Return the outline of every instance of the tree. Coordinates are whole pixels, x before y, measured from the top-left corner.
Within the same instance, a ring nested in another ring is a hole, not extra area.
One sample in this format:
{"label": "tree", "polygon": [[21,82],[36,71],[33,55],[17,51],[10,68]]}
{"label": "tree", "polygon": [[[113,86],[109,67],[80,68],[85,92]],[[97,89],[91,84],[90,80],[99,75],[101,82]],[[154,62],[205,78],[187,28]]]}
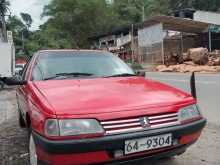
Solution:
{"label": "tree", "polygon": [[21,16],[26,25],[27,29],[29,29],[30,28],[33,21],[31,16],[29,15],[31,14],[25,13],[20,13]]}
{"label": "tree", "polygon": [[210,11],[219,12],[220,10],[220,1],[218,0],[194,0],[192,4],[195,9]]}
{"label": "tree", "polygon": [[26,13],[21,13],[22,21],[16,17],[12,17],[9,21],[9,27],[15,33],[15,41],[18,48],[21,44],[21,29],[26,29],[25,36],[26,40],[25,45],[26,52],[30,55],[34,52],[40,49],[57,48],[90,48],[90,42],[87,38],[108,32],[115,28],[136,23],[142,22],[143,10],[146,18],[161,14],[166,15],[171,13],[176,10],[186,8],[191,8],[203,10],[218,11],[220,10],[220,0],[61,0],[51,0],[49,4],[44,9],[42,16],[50,17],[47,21],[43,24],[38,31],[32,32],[29,31],[32,21],[30,15]]}
{"label": "tree", "polygon": [[32,32],[29,31],[27,27],[22,21],[21,19],[16,16],[11,16],[7,21],[7,29],[13,32],[13,38],[16,50],[16,55],[18,55],[21,51],[25,56],[30,55],[30,51],[28,47],[27,46],[29,38],[32,33]]}
{"label": "tree", "polygon": [[7,12],[8,8],[10,5],[10,4],[8,0],[0,0],[0,10],[1,14],[5,14]]}
{"label": "tree", "polygon": [[119,20],[118,22],[122,24],[127,24],[136,23],[142,21],[142,8],[144,1],[140,0],[115,0],[112,5],[112,7],[114,11],[118,16]]}
{"label": "tree", "polygon": [[[22,31],[26,28],[26,27],[20,19],[16,16],[11,16],[7,21],[7,29],[13,32],[13,37],[16,48],[16,52],[18,52],[21,48],[22,43],[21,36]],[[25,35],[27,36],[27,31],[25,31]]]}
{"label": "tree", "polygon": [[114,12],[112,12],[110,7],[106,3],[104,0],[61,0],[63,1],[57,0],[53,0],[49,5],[45,7],[44,11],[43,16],[50,16],[49,22],[50,26],[47,27],[52,27],[56,30],[58,38],[56,39],[61,39],[65,38],[68,42],[69,41],[73,48],[85,47],[89,47],[88,37],[103,33],[109,31],[118,21],[116,16]]}
{"label": "tree", "polygon": [[167,15],[171,12],[170,5],[170,1],[168,0],[144,0],[145,6],[146,6],[145,8],[145,12],[146,18],[147,18],[157,15]]}
{"label": "tree", "polygon": [[187,8],[193,8],[197,10],[215,11],[220,11],[220,1],[218,0],[169,0],[170,6],[171,9],[174,10],[182,9]]}
{"label": "tree", "polygon": [[6,42],[7,35],[6,37],[7,34],[6,33],[6,28],[5,15],[7,11],[9,8],[8,8],[10,4],[8,0],[0,0],[0,18],[2,29],[3,38]]}

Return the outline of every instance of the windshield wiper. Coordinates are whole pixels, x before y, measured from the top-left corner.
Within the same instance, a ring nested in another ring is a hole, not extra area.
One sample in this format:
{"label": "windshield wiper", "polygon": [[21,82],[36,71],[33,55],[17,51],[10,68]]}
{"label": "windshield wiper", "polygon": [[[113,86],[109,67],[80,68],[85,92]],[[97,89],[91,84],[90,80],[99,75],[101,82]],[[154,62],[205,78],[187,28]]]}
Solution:
{"label": "windshield wiper", "polygon": [[78,72],[75,72],[71,73],[59,73],[54,76],[49,77],[45,78],[44,79],[44,80],[48,80],[55,79],[61,77],[65,77],[65,78],[70,76],[74,77],[85,76],[91,76],[94,74],[88,73],[82,73]]}
{"label": "windshield wiper", "polygon": [[135,74],[127,73],[120,73],[122,74],[117,74],[109,76],[105,76],[105,78],[114,77],[124,77],[137,76]]}
{"label": "windshield wiper", "polygon": [[84,73],[78,72],[74,72],[72,73],[59,73],[55,75],[58,76],[90,76],[94,74],[90,73]]}

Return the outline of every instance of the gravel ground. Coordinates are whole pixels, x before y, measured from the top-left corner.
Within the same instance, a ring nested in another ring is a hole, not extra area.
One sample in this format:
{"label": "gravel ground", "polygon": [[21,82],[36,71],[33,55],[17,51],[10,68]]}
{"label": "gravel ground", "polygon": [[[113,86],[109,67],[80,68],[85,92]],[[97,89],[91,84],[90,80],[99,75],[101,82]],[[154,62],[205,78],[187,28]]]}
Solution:
{"label": "gravel ground", "polygon": [[[18,125],[17,110],[16,112],[17,107],[15,97],[15,91],[9,88],[0,92],[0,165],[28,165],[28,147],[27,143],[28,141],[27,137],[27,133],[25,129],[21,129]],[[149,164],[154,165],[158,165],[160,164],[167,165],[220,165],[220,124],[208,123],[199,141],[187,150],[187,152],[180,156],[176,157],[172,159],[166,159],[150,162],[144,162],[138,164],[140,165],[145,165]]]}
{"label": "gravel ground", "polygon": [[27,133],[25,129],[21,129],[18,124],[17,110],[17,106],[15,98],[15,91],[12,89],[5,89],[7,90],[0,91],[0,145],[0,164],[3,165],[28,165],[28,147],[27,143],[28,143]]}

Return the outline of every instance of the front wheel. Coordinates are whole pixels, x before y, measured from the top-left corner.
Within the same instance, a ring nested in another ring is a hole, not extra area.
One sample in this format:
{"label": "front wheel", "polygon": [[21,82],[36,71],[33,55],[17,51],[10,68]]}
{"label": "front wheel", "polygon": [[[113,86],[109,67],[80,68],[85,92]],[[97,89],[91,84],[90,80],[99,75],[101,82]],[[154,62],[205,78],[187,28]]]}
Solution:
{"label": "front wheel", "polygon": [[4,87],[4,82],[0,80],[0,89],[3,89]]}
{"label": "front wheel", "polygon": [[36,145],[33,138],[32,132],[30,133],[29,144],[29,151],[30,165],[39,165],[38,162],[37,154],[36,149]]}
{"label": "front wheel", "polygon": [[25,122],[20,111],[20,109],[18,113],[20,114],[18,114],[19,116],[19,125],[21,128],[25,128],[26,127],[26,123]]}

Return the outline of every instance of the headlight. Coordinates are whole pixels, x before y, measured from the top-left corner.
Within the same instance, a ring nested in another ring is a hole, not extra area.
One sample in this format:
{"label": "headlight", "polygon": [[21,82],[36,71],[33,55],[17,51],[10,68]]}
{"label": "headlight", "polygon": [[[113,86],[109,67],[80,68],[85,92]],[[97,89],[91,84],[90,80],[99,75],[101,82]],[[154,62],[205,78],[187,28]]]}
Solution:
{"label": "headlight", "polygon": [[[104,131],[103,129],[97,120],[93,119],[69,119],[59,120],[53,119],[57,121],[52,124],[50,124],[51,120],[52,119],[48,119],[45,125],[45,132],[50,136],[70,136],[86,134],[95,134],[104,133]],[[54,123],[58,123],[58,127],[56,127],[55,126],[52,128],[56,129],[58,128],[58,132],[57,130],[52,131],[51,129],[52,127],[51,125],[57,125]],[[59,134],[58,135],[54,134],[56,133],[59,132]],[[48,127],[49,126],[51,127]]]}
{"label": "headlight", "polygon": [[180,109],[179,114],[179,118],[181,122],[189,120],[200,117],[201,115],[198,105],[189,105],[191,106],[184,107]]}

